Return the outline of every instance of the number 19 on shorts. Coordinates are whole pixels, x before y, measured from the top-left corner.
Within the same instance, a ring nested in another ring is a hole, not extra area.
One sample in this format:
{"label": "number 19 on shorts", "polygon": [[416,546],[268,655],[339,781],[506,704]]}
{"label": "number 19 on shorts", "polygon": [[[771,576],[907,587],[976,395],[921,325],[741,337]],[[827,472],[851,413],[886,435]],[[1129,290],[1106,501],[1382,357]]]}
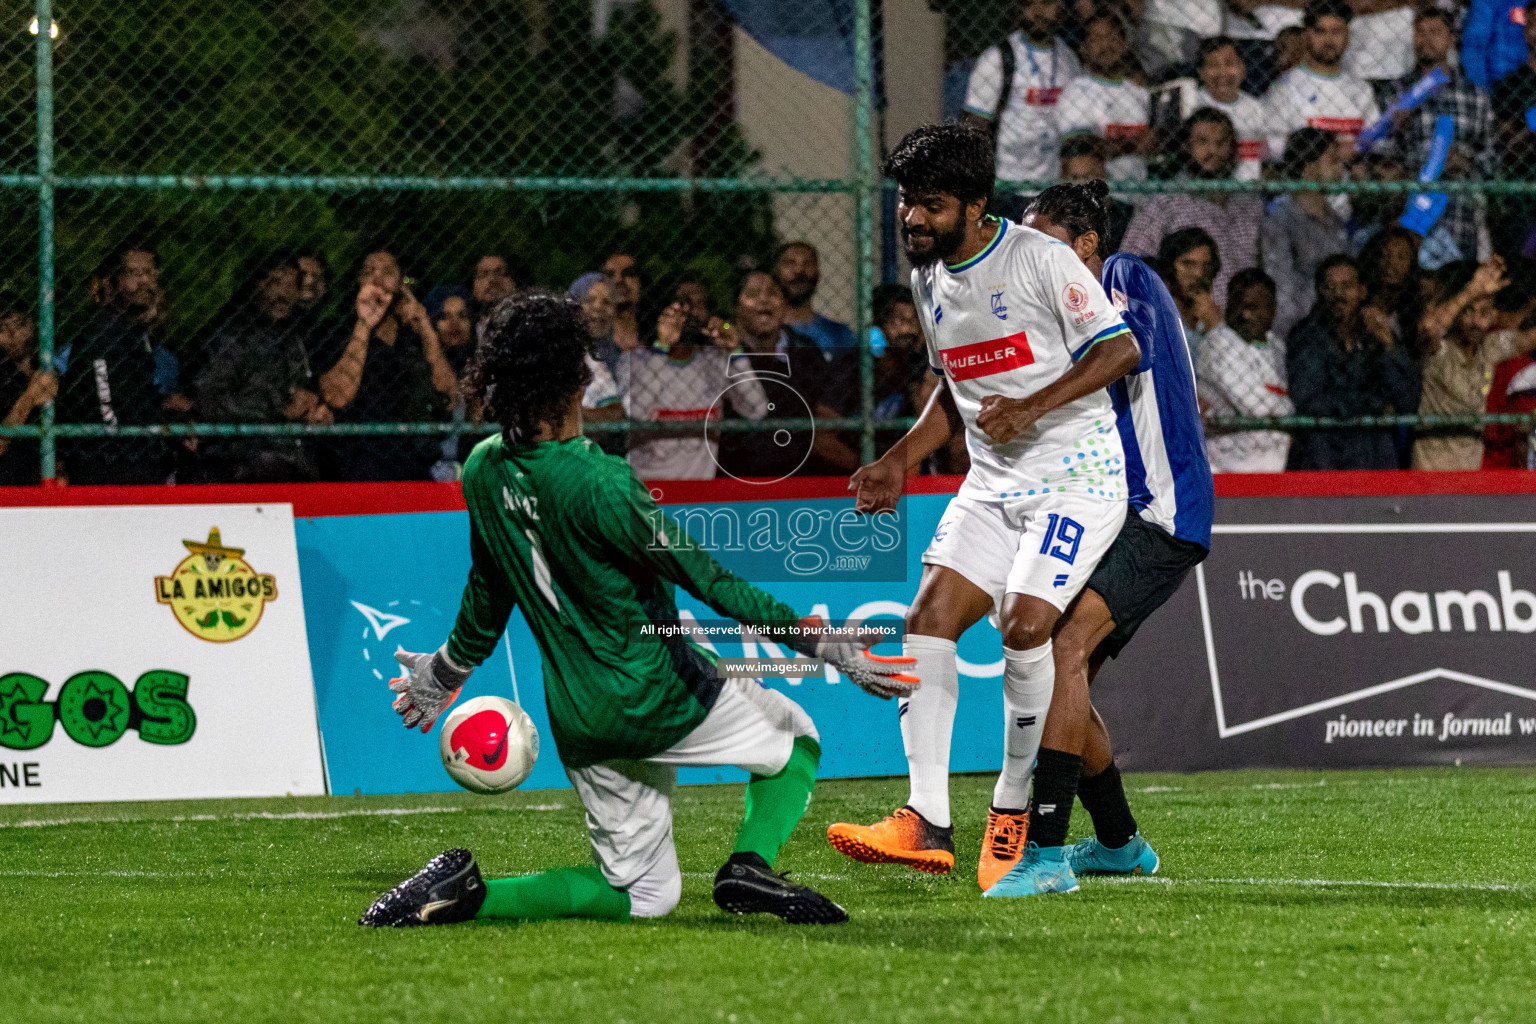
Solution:
{"label": "number 19 on shorts", "polygon": [[1084,534],[1084,527],[1075,520],[1057,513],[1051,513],[1048,518],[1048,523],[1039,553],[1057,558],[1070,565],[1074,563]]}

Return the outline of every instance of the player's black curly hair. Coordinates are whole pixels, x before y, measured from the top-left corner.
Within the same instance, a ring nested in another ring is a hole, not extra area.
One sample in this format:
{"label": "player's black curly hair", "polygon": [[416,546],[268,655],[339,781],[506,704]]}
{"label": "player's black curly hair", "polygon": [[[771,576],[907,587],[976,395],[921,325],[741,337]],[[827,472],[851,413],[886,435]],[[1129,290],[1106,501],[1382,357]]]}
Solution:
{"label": "player's black curly hair", "polygon": [[1025,209],[1023,219],[1027,221],[1030,215],[1039,215],[1066,229],[1074,240],[1089,231],[1096,232],[1099,240],[1098,255],[1106,258],[1109,254],[1106,250],[1110,221],[1108,185],[1100,179],[1081,183],[1062,183],[1049,187],[1037,196]]}
{"label": "player's black curly hair", "polygon": [[953,194],[963,203],[991,199],[995,177],[995,158],[993,141],[988,133],[976,127],[957,124],[928,124],[908,132],[882,164],[882,173],[907,190]]}
{"label": "player's black curly hair", "polygon": [[587,359],[594,346],[578,301],[541,290],[527,290],[496,305],[467,376],[468,398],[485,404],[487,414],[501,420],[503,440],[509,444],[525,443],[532,438],[540,422],[555,422],[563,416],[573,395],[583,391],[593,377]]}

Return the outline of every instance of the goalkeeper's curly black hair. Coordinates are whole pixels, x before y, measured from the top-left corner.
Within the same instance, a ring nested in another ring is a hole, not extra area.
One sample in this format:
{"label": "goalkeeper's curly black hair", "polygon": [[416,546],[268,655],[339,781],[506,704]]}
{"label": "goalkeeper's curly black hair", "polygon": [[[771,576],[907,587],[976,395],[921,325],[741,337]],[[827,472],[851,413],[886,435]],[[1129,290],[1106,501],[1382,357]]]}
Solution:
{"label": "goalkeeper's curly black hair", "polygon": [[1094,231],[1099,239],[1098,256],[1107,259],[1110,215],[1110,199],[1108,185],[1103,180],[1091,180],[1083,183],[1063,183],[1051,186],[1042,192],[1026,207],[1022,219],[1027,220],[1032,214],[1039,215],[1066,229],[1074,241],[1089,231]]}
{"label": "goalkeeper's curly black hair", "polygon": [[977,127],[957,124],[927,124],[909,132],[885,160],[882,169],[885,176],[894,179],[900,187],[914,191],[954,194],[962,203],[991,199],[996,174],[994,145],[990,135]]}
{"label": "goalkeeper's curly black hair", "polygon": [[489,416],[499,419],[506,444],[526,443],[532,439],[541,422],[554,424],[564,416],[574,395],[582,393],[593,377],[587,359],[594,345],[579,303],[569,297],[531,289],[517,294],[496,305],[467,376],[467,394],[471,401],[483,403]]}

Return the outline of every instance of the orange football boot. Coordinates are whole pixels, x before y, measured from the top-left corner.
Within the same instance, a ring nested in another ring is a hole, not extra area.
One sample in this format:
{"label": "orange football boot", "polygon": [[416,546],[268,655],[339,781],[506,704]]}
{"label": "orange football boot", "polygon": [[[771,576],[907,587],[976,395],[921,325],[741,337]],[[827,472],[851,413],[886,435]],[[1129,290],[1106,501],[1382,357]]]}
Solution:
{"label": "orange football boot", "polygon": [[1022,857],[1024,851],[1029,819],[1028,811],[1020,813],[1001,813],[989,807],[985,832],[978,865],[978,883],[984,892],[997,883]]}
{"label": "orange football boot", "polygon": [[829,843],[841,853],[857,861],[874,864],[883,863],[902,864],[927,873],[950,874],[954,864],[953,827],[936,827],[912,808],[904,806],[874,825],[867,826],[848,823],[835,823],[828,827]]}

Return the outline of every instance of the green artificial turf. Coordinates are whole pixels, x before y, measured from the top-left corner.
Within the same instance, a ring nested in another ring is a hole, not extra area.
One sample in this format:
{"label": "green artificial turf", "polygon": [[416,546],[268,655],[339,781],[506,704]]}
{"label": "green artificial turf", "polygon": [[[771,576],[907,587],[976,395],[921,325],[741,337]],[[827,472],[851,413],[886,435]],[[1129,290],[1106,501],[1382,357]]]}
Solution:
{"label": "green artificial turf", "polygon": [[[876,819],[906,797],[905,780],[826,781],[779,864],[846,905],[853,922],[834,928],[789,927],[773,919],[728,919],[709,900],[709,880],[729,848],[740,813],[740,786],[688,787],[677,794],[676,829],[685,880],[683,902],[668,920],[620,925],[565,921],[528,926],[478,924],[396,931],[361,930],[354,922],[372,898],[449,845],[475,849],[488,877],[589,861],[579,808],[570,791],[416,796],[0,808],[0,1021],[538,1021],[1064,1021],[1529,1021],[1536,1018],[1535,771],[1417,770],[1338,773],[1253,772],[1127,777],[1134,810],[1165,864],[1155,881],[1085,879],[1080,893],[1014,901],[980,899],[973,874],[990,779],[955,778],[959,872],[944,879],[848,862],[824,843],[829,821]],[[1079,806],[1073,832],[1090,825]]]}

